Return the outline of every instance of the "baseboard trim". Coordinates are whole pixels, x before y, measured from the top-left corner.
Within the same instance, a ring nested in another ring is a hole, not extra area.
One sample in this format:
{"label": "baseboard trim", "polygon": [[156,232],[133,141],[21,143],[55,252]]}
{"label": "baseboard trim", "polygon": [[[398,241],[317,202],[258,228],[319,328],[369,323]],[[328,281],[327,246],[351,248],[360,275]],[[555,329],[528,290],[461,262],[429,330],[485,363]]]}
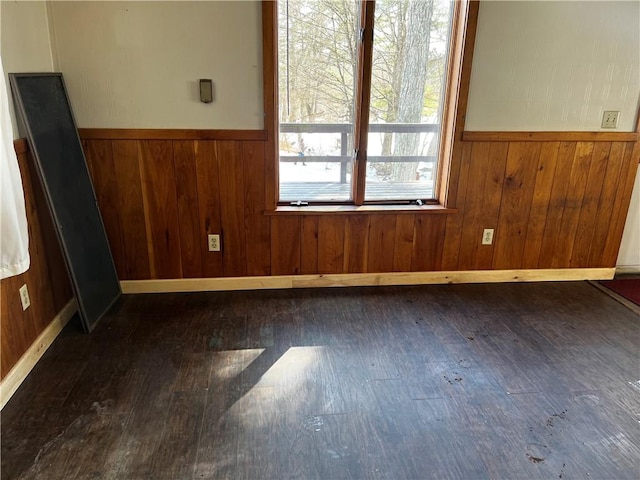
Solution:
{"label": "baseboard trim", "polygon": [[77,306],[75,300],[73,299],[67,303],[53,319],[50,323],[2,380],[0,383],[0,410],[2,410],[25,379],[68,322],[77,311]]}
{"label": "baseboard trim", "polygon": [[162,293],[214,291],[308,288],[321,287],[378,286],[435,284],[480,283],[562,281],[603,280],[614,278],[615,268],[594,268],[592,269],[559,269],[474,271],[444,272],[410,272],[312,275],[295,275],[248,277],[177,279],[151,280],[136,280],[120,281],[123,294]]}
{"label": "baseboard trim", "polygon": [[616,275],[640,274],[640,265],[634,265],[632,266],[620,266],[616,267],[615,272]]}

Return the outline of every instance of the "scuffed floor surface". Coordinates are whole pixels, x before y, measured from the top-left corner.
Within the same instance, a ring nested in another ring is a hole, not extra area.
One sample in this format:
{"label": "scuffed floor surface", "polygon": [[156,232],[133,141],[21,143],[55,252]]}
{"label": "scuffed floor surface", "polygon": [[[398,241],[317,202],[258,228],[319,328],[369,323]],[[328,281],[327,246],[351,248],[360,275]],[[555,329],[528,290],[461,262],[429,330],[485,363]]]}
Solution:
{"label": "scuffed floor surface", "polygon": [[129,296],[87,336],[69,324],[2,412],[1,479],[274,479],[297,478],[328,479],[456,479],[637,479],[640,471],[640,317],[586,282],[569,283],[472,285],[212,293]]}

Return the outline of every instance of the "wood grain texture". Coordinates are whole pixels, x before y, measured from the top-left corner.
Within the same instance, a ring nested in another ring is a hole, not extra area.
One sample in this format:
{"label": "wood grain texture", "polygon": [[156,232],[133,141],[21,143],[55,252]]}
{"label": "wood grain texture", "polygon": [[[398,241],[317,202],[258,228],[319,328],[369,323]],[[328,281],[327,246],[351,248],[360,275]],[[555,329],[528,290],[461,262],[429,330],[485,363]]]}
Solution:
{"label": "wood grain texture", "polygon": [[231,140],[250,141],[254,140],[263,141],[267,139],[267,132],[264,130],[215,130],[193,129],[117,129],[95,128],[80,128],[78,131],[81,139],[86,140],[192,140]]}
{"label": "wood grain texture", "polygon": [[143,192],[146,218],[148,227],[147,235],[148,247],[152,264],[152,274],[157,278],[176,278],[182,276],[181,251],[178,216],[178,207],[173,145],[171,141],[140,141],[141,159],[141,170],[143,177]]}
{"label": "wood grain texture", "polygon": [[617,142],[612,144],[607,163],[605,175],[603,181],[603,189],[600,198],[596,218],[596,224],[589,252],[589,264],[602,264],[602,260],[606,243],[609,236],[609,226],[614,215],[613,209],[616,199],[620,194],[620,190],[618,187],[625,174],[625,159],[624,155],[627,144]]}
{"label": "wood grain texture", "polygon": [[344,254],[345,232],[346,218],[339,216],[324,216],[319,219],[318,224],[318,273],[324,274],[339,273],[343,271],[344,265]]}
{"label": "wood grain texture", "polygon": [[301,247],[301,266],[300,273],[306,274],[310,274],[318,272],[318,230],[319,216],[306,216],[301,218]]}
{"label": "wood grain texture", "polygon": [[111,252],[120,278],[125,278],[124,264],[124,248],[122,240],[122,231],[118,209],[118,183],[115,173],[112,145],[110,141],[100,140],[92,142],[83,142],[85,154],[95,190],[96,196],[107,234]]}
{"label": "wood grain texture", "polygon": [[198,278],[203,276],[202,263],[201,232],[197,182],[198,183],[196,166],[195,147],[194,143],[190,141],[173,141],[175,179],[178,219],[178,232],[180,240],[180,249],[182,273],[184,278]]}
{"label": "wood grain texture", "polygon": [[366,215],[359,215],[346,217],[344,245],[344,265],[343,272],[348,273],[358,273],[367,271],[367,262],[369,247],[369,228],[371,217]]}
{"label": "wood grain texture", "polygon": [[[550,142],[461,142],[452,171],[451,198],[457,209],[444,209],[438,206],[416,208],[335,206],[328,209],[267,209],[268,181],[262,174],[269,163],[263,141],[234,141],[84,140],[84,144],[104,212],[109,238],[121,241],[121,252],[114,248],[117,267],[123,279],[222,277],[380,272],[498,270],[544,268],[596,268],[613,267],[630,198],[630,178],[633,168],[635,142],[554,141]],[[221,234],[222,252],[208,252],[207,234]],[[179,249],[159,249],[155,242],[168,231]],[[494,245],[481,245],[482,230],[494,228]]]}
{"label": "wood grain texture", "polygon": [[[42,334],[58,313],[72,297],[71,287],[47,204],[30,155],[26,141],[16,143],[18,163],[21,172],[29,231],[30,268],[25,273],[4,279],[0,281],[0,376],[2,379],[30,348],[38,336]],[[18,290],[25,283],[28,287],[32,306],[24,312],[22,309]]]}
{"label": "wood grain texture", "polygon": [[393,270],[394,254],[396,237],[395,233],[397,217],[384,215],[372,215],[370,219],[368,237],[368,245],[367,272],[388,272]]}
{"label": "wood grain texture", "polygon": [[531,146],[521,142],[509,143],[509,145],[498,225],[496,242],[493,261],[493,268],[502,269],[507,265],[521,268],[525,245],[528,220],[530,213],[535,183],[535,179],[540,151],[540,144],[535,144]]}
{"label": "wood grain texture", "polygon": [[556,248],[562,248],[562,240],[560,236],[560,231],[566,198],[568,193],[568,187],[576,146],[576,142],[561,142],[559,147],[557,165],[551,190],[544,230],[540,252],[538,259],[538,268],[550,268]]}
{"label": "wood grain texture", "polygon": [[419,216],[415,218],[414,230],[415,228],[413,249],[412,256],[412,271],[437,271],[442,270],[442,256],[445,240],[446,218],[442,216],[424,217],[426,216]]}
{"label": "wood grain texture", "polygon": [[301,269],[301,231],[302,217],[275,217],[271,219],[271,253],[272,275],[299,274]]}
{"label": "wood grain texture", "polygon": [[594,142],[578,142],[576,146],[576,150],[570,175],[568,181],[568,189],[564,207],[560,229],[559,236],[562,241],[562,247],[555,250],[552,257],[551,263],[551,267],[555,268],[561,265],[565,265],[569,263],[573,252],[573,247],[583,200],[594,147]]}
{"label": "wood grain texture", "polygon": [[537,168],[534,191],[527,230],[525,246],[523,256],[523,268],[536,268],[538,265],[547,217],[550,208],[549,203],[558,162],[558,154],[560,146],[560,142],[550,142],[542,145]]}
{"label": "wood grain texture", "polygon": [[580,211],[570,263],[571,267],[579,267],[588,264],[588,258],[597,216],[598,203],[601,196],[611,144],[607,142],[603,142],[594,144],[593,152],[582,204],[580,207]]}
{"label": "wood grain texture", "polygon": [[[464,215],[464,208],[455,214],[447,217],[446,224],[446,236],[443,249],[443,256],[442,265],[444,270],[454,270],[458,269],[458,260],[461,243]],[[464,206],[466,201],[467,191],[470,181],[469,176],[469,172],[472,160],[472,143],[461,143],[460,154],[459,167],[455,168],[455,172],[459,172],[457,178],[452,178],[451,187],[456,190],[452,193],[454,205],[459,205]]]}
{"label": "wood grain texture", "polygon": [[634,184],[640,158],[640,142],[633,143],[629,142],[625,145],[624,162],[628,167],[627,171],[621,175],[621,181],[619,185],[619,191],[614,202],[613,209],[612,220],[609,226],[609,234],[605,246],[602,262],[604,264],[615,264],[617,259],[621,241]]}
{"label": "wood grain texture", "polygon": [[640,134],[633,132],[531,132],[523,132],[519,131],[511,132],[479,132],[465,131],[462,137],[464,141],[477,142],[487,141],[498,142],[521,142],[525,141],[540,142],[560,141],[575,142],[625,142],[630,141],[634,142],[639,140]]}
{"label": "wood grain texture", "polygon": [[242,157],[242,145],[238,142],[224,141],[226,142],[216,142],[217,166],[219,177],[219,187],[221,230],[221,246],[223,253],[223,270],[225,276],[245,276],[247,270],[246,255],[245,208],[244,173],[244,165]]}
{"label": "wood grain texture", "polygon": [[203,276],[223,276],[222,256],[221,252],[209,252],[207,234],[218,234],[221,230],[218,163],[216,157],[215,142],[203,141],[195,144],[198,203],[200,219],[200,242]]}
{"label": "wood grain texture", "polygon": [[[136,279],[151,278],[151,272],[147,238],[146,219],[146,213],[143,201],[142,184],[140,171],[137,141],[130,140],[112,141],[113,158],[115,175],[118,181],[118,210],[122,232],[122,238],[124,254],[124,265],[121,265],[119,271],[123,271],[122,279]],[[105,222],[106,227],[110,222]]]}
{"label": "wood grain texture", "polygon": [[244,178],[243,188],[244,192],[244,204],[245,210],[244,219],[247,271],[247,275],[269,275],[271,267],[270,260],[270,220],[263,214],[266,208],[265,201],[265,187],[266,181],[264,177],[265,165],[264,145],[260,142],[242,142],[242,155]]}
{"label": "wood grain texture", "polygon": [[96,477],[134,479],[312,478],[316,479],[407,478],[599,478],[636,479],[640,447],[636,414],[637,392],[628,382],[635,377],[640,337],[637,315],[586,282],[561,283],[453,285],[245,292],[229,292],[125,296],[121,310],[100,323],[89,337],[69,329],[63,332],[2,412],[2,477],[9,479],[78,479]]}

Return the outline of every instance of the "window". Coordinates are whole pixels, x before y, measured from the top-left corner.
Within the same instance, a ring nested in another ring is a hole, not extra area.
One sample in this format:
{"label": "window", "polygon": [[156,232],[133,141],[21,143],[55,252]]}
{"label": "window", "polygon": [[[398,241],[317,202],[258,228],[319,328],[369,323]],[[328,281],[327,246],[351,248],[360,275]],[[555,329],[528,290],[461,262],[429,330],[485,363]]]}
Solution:
{"label": "window", "polygon": [[428,202],[438,198],[439,165],[443,162],[444,138],[450,138],[453,122],[445,122],[448,99],[457,90],[450,65],[456,37],[455,20],[464,4],[445,0],[278,0],[274,6],[274,71],[277,115],[277,146],[280,202],[347,203],[355,204]]}

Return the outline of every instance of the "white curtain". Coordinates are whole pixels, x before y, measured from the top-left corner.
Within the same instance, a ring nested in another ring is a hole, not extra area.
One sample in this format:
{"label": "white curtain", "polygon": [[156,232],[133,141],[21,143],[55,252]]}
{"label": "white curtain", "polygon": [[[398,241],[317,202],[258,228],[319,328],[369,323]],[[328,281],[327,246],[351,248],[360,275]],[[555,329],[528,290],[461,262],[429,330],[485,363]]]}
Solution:
{"label": "white curtain", "polygon": [[24,195],[21,178],[13,143],[13,133],[9,111],[9,102],[8,93],[2,61],[0,57],[0,128],[1,132],[0,159],[0,279],[20,274],[28,270],[30,263],[28,248],[28,231]]}

